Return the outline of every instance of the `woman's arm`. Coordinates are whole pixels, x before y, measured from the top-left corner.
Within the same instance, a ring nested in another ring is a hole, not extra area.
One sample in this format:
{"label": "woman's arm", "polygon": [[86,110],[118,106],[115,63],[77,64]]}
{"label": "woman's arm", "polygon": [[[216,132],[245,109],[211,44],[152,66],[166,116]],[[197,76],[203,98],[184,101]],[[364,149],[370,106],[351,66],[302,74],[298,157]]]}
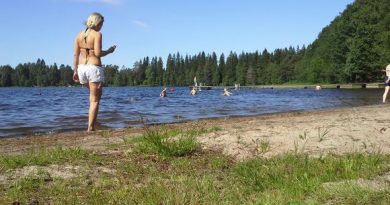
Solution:
{"label": "woman's arm", "polygon": [[73,68],[74,72],[73,75],[73,79],[74,81],[78,81],[79,80],[78,77],[77,73],[78,69],[79,59],[80,53],[80,49],[78,43],[78,35],[75,39],[74,44],[74,51]]}
{"label": "woman's arm", "polygon": [[111,53],[113,53],[116,47],[117,46],[111,46],[108,50],[104,51],[102,49],[102,34],[99,32],[97,32],[97,35],[94,41],[94,50],[95,56],[99,57],[103,57]]}

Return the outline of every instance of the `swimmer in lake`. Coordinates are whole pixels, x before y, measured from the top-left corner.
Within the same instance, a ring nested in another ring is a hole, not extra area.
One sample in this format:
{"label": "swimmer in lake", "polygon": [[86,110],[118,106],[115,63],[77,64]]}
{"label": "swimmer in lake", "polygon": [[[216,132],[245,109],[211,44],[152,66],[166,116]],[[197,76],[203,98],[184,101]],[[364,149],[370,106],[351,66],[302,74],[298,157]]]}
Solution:
{"label": "swimmer in lake", "polygon": [[167,89],[165,86],[162,91],[160,93],[160,97],[167,97]]}
{"label": "swimmer in lake", "polygon": [[192,90],[190,91],[190,95],[196,95],[197,93],[195,87],[196,86],[192,87]]}
{"label": "swimmer in lake", "polygon": [[225,96],[229,96],[233,94],[227,90],[229,89],[225,88],[224,89],[224,93],[221,95]]}

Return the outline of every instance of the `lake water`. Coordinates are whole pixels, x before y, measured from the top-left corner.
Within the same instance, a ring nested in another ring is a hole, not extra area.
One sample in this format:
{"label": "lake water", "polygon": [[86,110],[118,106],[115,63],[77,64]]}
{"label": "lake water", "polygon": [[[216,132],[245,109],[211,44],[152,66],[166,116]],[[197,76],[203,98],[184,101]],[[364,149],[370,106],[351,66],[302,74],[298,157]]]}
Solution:
{"label": "lake water", "polygon": [[[272,113],[296,111],[305,111],[339,107],[345,107],[380,104],[382,99],[383,89],[323,89],[319,91],[311,89],[255,89],[243,88],[239,90],[232,90],[233,95],[228,97],[222,96],[223,88],[216,88],[201,91],[195,96],[190,96],[188,87],[175,88],[175,91],[168,91],[168,97],[164,98],[158,97],[162,87],[124,87],[116,88],[108,87],[104,89],[98,119],[101,127],[110,128],[120,128],[142,126],[142,121],[149,123],[167,123],[218,117],[259,115]],[[5,137],[68,131],[73,130],[87,130],[88,100],[89,94],[87,88],[0,88],[0,137]]]}

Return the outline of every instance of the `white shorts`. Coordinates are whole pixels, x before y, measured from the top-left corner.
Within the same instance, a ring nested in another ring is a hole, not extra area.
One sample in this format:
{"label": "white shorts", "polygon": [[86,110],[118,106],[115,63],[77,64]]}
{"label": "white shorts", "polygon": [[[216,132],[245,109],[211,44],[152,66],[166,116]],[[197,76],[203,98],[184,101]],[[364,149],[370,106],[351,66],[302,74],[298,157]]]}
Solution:
{"label": "white shorts", "polygon": [[85,84],[89,82],[104,82],[104,69],[101,67],[96,65],[88,64],[79,64],[78,67],[78,75],[80,83],[81,84]]}

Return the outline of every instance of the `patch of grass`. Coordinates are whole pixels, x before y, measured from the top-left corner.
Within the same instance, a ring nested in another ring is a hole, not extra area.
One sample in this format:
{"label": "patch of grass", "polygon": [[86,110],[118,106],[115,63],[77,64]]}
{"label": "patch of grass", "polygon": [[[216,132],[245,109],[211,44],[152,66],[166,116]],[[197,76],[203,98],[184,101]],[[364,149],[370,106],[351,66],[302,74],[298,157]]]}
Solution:
{"label": "patch of grass", "polygon": [[[158,149],[154,143],[165,146],[182,136],[199,136],[200,130],[174,130],[155,128],[152,134],[129,139],[124,145],[134,147],[145,146],[146,152],[132,152],[128,154],[94,154],[87,151],[77,149],[65,149],[61,148],[31,152],[10,158],[5,161],[20,161],[17,163],[9,165],[2,160],[1,165],[7,174],[12,173],[11,169],[29,165],[39,165],[44,166],[53,163],[57,164],[63,162],[82,163],[81,168],[72,177],[64,179],[51,176],[44,168],[36,174],[26,177],[9,179],[4,185],[0,180],[0,204],[11,204],[16,201],[26,205],[36,201],[40,204],[187,204],[343,204],[386,204],[389,200],[389,188],[379,189],[362,188],[353,184],[346,186],[339,182],[358,179],[371,179],[390,172],[390,155],[370,154],[372,155],[354,154],[342,156],[329,155],[318,158],[311,158],[306,155],[290,153],[266,159],[260,157],[244,161],[235,161],[219,152],[204,151],[188,152],[180,157],[167,157],[163,154],[158,154]],[[157,137],[161,142],[147,141],[146,137]],[[259,140],[259,149],[266,150],[269,145],[265,140],[263,149]],[[327,189],[324,184],[334,183],[338,185]],[[95,157],[99,156],[102,163],[96,163]],[[114,172],[104,172],[102,167]],[[176,145],[168,149],[177,150]],[[21,158],[31,158],[24,162]]]}
{"label": "patch of grass", "polygon": [[137,146],[139,151],[142,153],[150,153],[156,152],[156,153],[166,157],[178,157],[188,155],[192,153],[199,148],[199,145],[195,138],[205,131],[201,130],[190,130],[186,131],[180,130],[169,130],[164,128],[154,127],[150,128],[146,128],[145,134],[141,137],[139,142]]}
{"label": "patch of grass", "polygon": [[[267,159],[258,158],[242,162],[236,162],[229,158],[218,153],[202,153],[176,158],[160,158],[154,155],[143,155],[135,154],[112,161],[107,165],[118,171],[113,175],[98,172],[93,176],[86,174],[81,174],[74,178],[65,180],[59,179],[47,180],[47,174],[43,173],[33,177],[18,180],[13,184],[0,191],[0,204],[9,204],[16,201],[26,204],[36,201],[43,204],[184,204],[323,204],[327,203],[342,204],[386,204],[389,199],[389,189],[377,191],[351,186],[340,186],[329,189],[324,188],[323,183],[351,180],[359,178],[367,179],[389,171],[390,155],[367,155],[355,154],[344,156],[328,156],[321,158],[310,158],[304,155],[288,154]],[[89,165],[91,171],[95,169],[93,165]]]}
{"label": "patch of grass", "polygon": [[373,204],[380,205],[385,205],[389,204],[390,200],[390,188],[385,189],[381,190],[373,190],[366,187],[362,187],[354,186],[350,184],[346,183],[339,186],[328,187],[322,191],[324,193],[318,198],[324,202],[330,202],[333,204],[356,204],[369,205]]}
{"label": "patch of grass", "polygon": [[24,204],[24,202],[32,204],[36,204],[35,203],[39,197],[40,198],[38,193],[35,193],[40,189],[46,185],[44,184],[50,183],[52,180],[49,174],[45,171],[41,169],[37,169],[37,173],[32,173],[29,175],[25,177],[16,180],[10,187],[6,195],[6,197],[10,199],[14,199],[13,203],[14,202],[18,202]]}
{"label": "patch of grass", "polygon": [[78,148],[66,148],[56,147],[58,148],[44,149],[45,148],[38,149],[34,149],[25,153],[17,155],[0,155],[0,171],[2,171],[33,165],[43,166],[51,164],[58,164],[68,162],[76,163],[76,162],[88,159],[93,159],[99,161],[99,157],[88,151]]}
{"label": "patch of grass", "polygon": [[343,156],[331,156],[320,159],[312,159],[305,155],[296,155],[289,154],[269,159],[263,159],[259,158],[238,164],[233,170],[236,175],[238,180],[246,186],[247,191],[254,190],[264,193],[273,190],[278,190],[284,198],[282,203],[291,202],[296,202],[303,201],[306,196],[311,196],[316,199],[320,198],[323,200],[327,200],[329,196],[324,196],[320,194],[325,194],[321,189],[321,184],[330,181],[338,181],[347,179],[368,178],[379,174],[385,170],[390,170],[388,164],[390,160],[390,156],[372,155],[364,156],[366,155],[358,154]]}
{"label": "patch of grass", "polygon": [[270,149],[270,145],[269,141],[262,140],[260,144],[261,152],[261,153],[265,153],[266,152]]}

